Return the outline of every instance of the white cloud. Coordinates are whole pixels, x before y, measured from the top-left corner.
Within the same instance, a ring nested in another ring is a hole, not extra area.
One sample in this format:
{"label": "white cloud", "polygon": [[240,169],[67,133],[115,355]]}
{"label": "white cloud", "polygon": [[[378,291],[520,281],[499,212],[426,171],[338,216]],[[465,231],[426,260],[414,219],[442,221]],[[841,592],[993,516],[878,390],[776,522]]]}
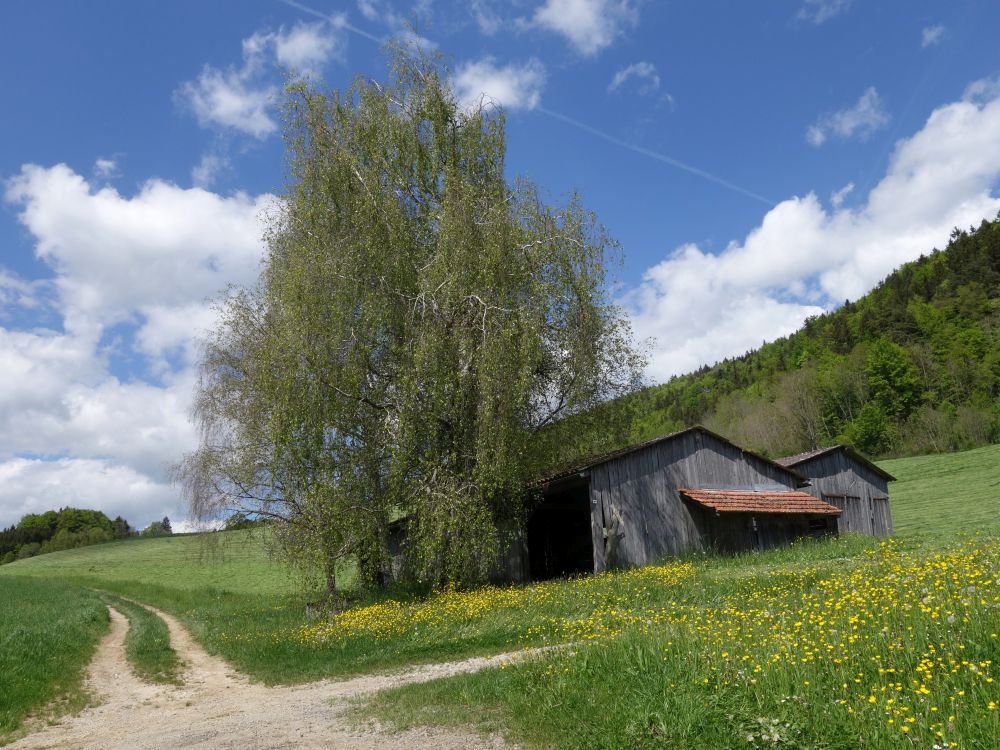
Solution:
{"label": "white cloud", "polygon": [[333,57],[341,57],[344,37],[331,35],[329,25],[321,23],[298,23],[286,32],[283,28],[269,36],[273,45],[277,62],[284,67],[295,70],[304,75],[316,75]]}
{"label": "white cloud", "polygon": [[608,86],[608,91],[613,92],[617,90],[630,79],[635,78],[638,83],[638,92],[643,95],[647,94],[659,89],[661,82],[656,66],[649,62],[636,62],[618,71]]}
{"label": "white cloud", "polygon": [[269,62],[291,69],[304,76],[316,75],[330,59],[341,54],[345,39],[336,24],[326,22],[300,23],[286,31],[283,26],[276,31],[259,31],[242,41],[243,63],[241,67],[229,66],[225,71],[206,64],[196,81],[185,82],[177,91],[178,100],[190,107],[203,127],[218,126],[239,131],[260,139],[266,138],[279,128],[270,111],[280,89],[272,82],[275,73],[267,67]]}
{"label": "white cloud", "polygon": [[843,204],[849,194],[854,190],[855,186],[854,182],[849,182],[847,185],[831,194],[830,202],[834,208],[840,208]]}
{"label": "white cloud", "polygon": [[819,25],[843,13],[850,7],[852,0],[805,0],[798,13],[798,19]]}
{"label": "white cloud", "polygon": [[95,161],[93,172],[96,178],[101,179],[109,179],[119,174],[118,165],[115,159],[99,158]]}
{"label": "white cloud", "polygon": [[484,99],[495,102],[507,110],[525,109],[530,110],[538,106],[546,78],[546,69],[535,57],[520,65],[510,64],[498,67],[494,58],[486,57],[480,60],[463,64],[457,70],[454,77],[454,87],[457,98],[464,108],[474,108]]}
{"label": "white cloud", "polygon": [[230,168],[230,162],[227,157],[216,154],[204,154],[198,164],[192,168],[191,173],[192,183],[197,187],[208,189],[218,179],[219,175]]}
{"label": "white cloud", "polygon": [[23,308],[37,308],[43,303],[42,292],[50,285],[44,280],[29,281],[22,278],[10,270],[0,267],[0,316],[4,315],[4,308],[18,307]]}
{"label": "white cloud", "polygon": [[625,0],[546,0],[535,12],[530,22],[522,22],[522,26],[542,28],[562,35],[583,55],[592,56],[611,45],[626,27],[634,27],[638,21],[638,12],[635,3]]}
{"label": "white cloud", "polygon": [[[181,512],[177,490],[165,480],[165,468],[196,445],[196,435],[188,417],[195,378],[192,367],[197,336],[215,323],[215,313],[207,301],[231,283],[248,284],[256,280],[263,251],[261,215],[276,205],[273,196],[221,196],[199,188],[186,189],[158,180],[150,180],[129,197],[109,187],[99,188],[63,164],[49,168],[27,164],[6,186],[5,199],[18,209],[18,219],[34,239],[36,255],[54,271],[52,279],[29,283],[0,272],[0,304],[7,308],[42,284],[56,291],[45,299],[62,318],[62,330],[0,328],[0,479],[0,523],[14,521],[25,512],[68,504],[89,504],[111,513],[122,513],[134,524]],[[136,372],[136,380],[114,374],[123,367]]]}
{"label": "white cloud", "polygon": [[[404,45],[425,51],[435,49],[437,45],[431,40],[419,34],[407,17],[396,12],[392,5],[385,0],[358,0],[357,5],[363,16],[368,20],[372,22],[380,23],[389,29],[390,33]],[[428,18],[431,14],[431,9],[429,3],[419,2],[413,6],[412,11],[416,17]]]}
{"label": "white cloud", "polygon": [[504,21],[487,0],[471,0],[466,7],[472,15],[481,33],[487,36],[492,36],[499,32],[504,26]]}
{"label": "white cloud", "polygon": [[269,195],[254,197],[241,193],[226,197],[198,188],[185,189],[156,179],[146,182],[134,196],[126,197],[110,186],[95,190],[85,179],[63,164],[48,168],[27,164],[7,185],[6,200],[20,208],[19,219],[36,239],[36,254],[57,272],[56,282],[66,318],[104,325],[120,322],[150,306],[184,306],[216,295],[229,283],[246,283],[254,280],[262,250],[260,217],[275,200]]}
{"label": "white cloud", "polygon": [[807,316],[864,294],[894,268],[946,243],[953,227],[965,227],[998,215],[1000,199],[994,194],[1000,175],[1000,89],[985,81],[969,87],[972,95],[934,110],[920,131],[897,144],[884,177],[859,208],[848,208],[835,202],[832,211],[824,208],[814,194],[785,200],[766,214],[762,222],[740,242],[734,242],[715,255],[688,244],[648,270],[641,285],[624,296],[638,336],[657,338],[649,373],[657,381],[748,350],[797,328]]}
{"label": "white cloud", "polygon": [[16,458],[0,463],[0,526],[10,525],[28,513],[37,513],[65,506],[99,508],[112,518],[121,515],[134,525],[143,526],[166,515],[176,518],[184,513],[178,502],[176,490],[164,482],[157,482],[129,468],[101,460],[67,458],[54,460]]}
{"label": "white cloud", "polygon": [[188,103],[203,128],[214,125],[235,129],[262,140],[277,130],[277,124],[269,112],[277,93],[277,86],[257,87],[249,82],[248,77],[240,70],[231,69],[224,72],[206,64],[196,82],[185,82],[179,90],[180,97]]}
{"label": "white cloud", "polygon": [[816,147],[821,146],[831,135],[844,139],[855,137],[864,140],[889,123],[890,117],[876,89],[872,86],[867,89],[852,107],[834,113],[821,116],[815,123],[807,128],[806,137],[807,142]]}
{"label": "white cloud", "polygon": [[921,34],[921,48],[927,48],[939,44],[943,39],[946,30],[943,25],[936,25],[923,28]]}

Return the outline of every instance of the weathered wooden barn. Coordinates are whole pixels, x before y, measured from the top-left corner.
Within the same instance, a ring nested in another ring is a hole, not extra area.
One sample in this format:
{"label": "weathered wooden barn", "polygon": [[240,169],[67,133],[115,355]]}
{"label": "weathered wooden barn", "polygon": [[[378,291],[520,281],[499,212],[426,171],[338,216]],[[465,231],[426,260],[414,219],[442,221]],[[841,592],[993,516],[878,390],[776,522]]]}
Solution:
{"label": "weathered wooden barn", "polygon": [[537,486],[541,500],[502,562],[506,579],[535,580],[620,566],[642,565],[693,548],[715,548],[728,551],[774,547],[801,536],[835,533],[841,509],[817,496],[798,490],[806,481],[802,473],[747,450],[702,427],[695,427],[594,458],[549,476]]}
{"label": "weathered wooden barn", "polygon": [[826,502],[839,508],[842,512],[838,519],[838,532],[855,532],[883,538],[892,533],[892,521],[888,495],[888,482],[896,479],[849,446],[838,445],[778,459],[777,462],[805,476],[810,482],[805,491]]}

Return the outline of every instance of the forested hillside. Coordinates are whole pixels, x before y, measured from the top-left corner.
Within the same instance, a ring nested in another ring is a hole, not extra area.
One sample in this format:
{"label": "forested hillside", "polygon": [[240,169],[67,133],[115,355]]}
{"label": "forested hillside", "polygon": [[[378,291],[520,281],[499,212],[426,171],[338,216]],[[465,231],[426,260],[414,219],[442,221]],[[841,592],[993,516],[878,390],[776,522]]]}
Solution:
{"label": "forested hillside", "polygon": [[897,269],[868,295],[833,312],[807,320],[800,331],[747,354],[645,390],[632,397],[637,416],[634,438],[641,440],[699,422],[744,445],[771,455],[789,454],[836,442],[847,442],[874,456],[909,455],[963,449],[1000,441],[1000,219],[966,231],[955,230],[946,250],[937,250]]}

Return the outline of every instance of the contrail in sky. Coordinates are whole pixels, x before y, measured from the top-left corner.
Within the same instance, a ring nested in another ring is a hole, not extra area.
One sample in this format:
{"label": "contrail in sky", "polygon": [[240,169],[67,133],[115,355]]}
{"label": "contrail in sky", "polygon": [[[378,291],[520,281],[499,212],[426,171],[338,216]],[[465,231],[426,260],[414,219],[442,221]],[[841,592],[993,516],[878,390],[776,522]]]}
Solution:
{"label": "contrail in sky", "polygon": [[[620,147],[694,175],[742,195],[761,202],[770,207],[777,205],[774,201],[739,186],[722,178],[663,154],[623,140],[564,114],[539,106],[535,110],[563,122]],[[328,14],[293,0],[278,0],[279,2],[318,18],[328,21],[338,28],[342,28],[381,45],[387,39],[372,34],[349,23],[346,18],[346,14]]]}
{"label": "contrail in sky", "polygon": [[769,199],[696,167],[692,166],[668,156],[620,139],[566,115],[538,106],[537,110],[546,115],[564,122],[618,146],[695,175],[743,195],[762,202],[773,208],[777,203]]}
{"label": "contrail in sky", "polygon": [[346,19],[346,14],[329,14],[299,3],[294,0],[277,0],[280,2],[303,12],[330,22],[336,27],[345,29],[376,43],[381,44],[386,41],[385,38],[374,35],[349,23]]}

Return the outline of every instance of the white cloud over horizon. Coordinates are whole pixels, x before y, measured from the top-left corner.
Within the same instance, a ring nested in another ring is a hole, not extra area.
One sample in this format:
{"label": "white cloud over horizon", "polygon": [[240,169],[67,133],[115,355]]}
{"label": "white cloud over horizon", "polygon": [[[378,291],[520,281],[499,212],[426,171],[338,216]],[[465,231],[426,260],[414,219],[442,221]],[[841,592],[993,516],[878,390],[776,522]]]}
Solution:
{"label": "white cloud over horizon", "polygon": [[886,126],[891,119],[875,86],[870,86],[852,107],[821,116],[814,124],[808,127],[805,135],[807,142],[816,147],[825,143],[831,135],[844,140],[854,138],[865,140],[878,130]]}
{"label": "white cloud over horizon", "polygon": [[973,83],[961,100],[936,108],[918,133],[897,143],[885,174],[860,207],[844,207],[846,188],[834,194],[831,208],[824,207],[814,193],[781,201],[742,241],[734,241],[716,255],[690,244],[680,247],[661,262],[648,269],[641,284],[622,297],[639,338],[656,337],[648,374],[656,382],[741,353],[796,330],[808,316],[831,309],[844,300],[861,297],[896,267],[946,243],[953,228],[974,225],[998,215],[1000,200],[994,193],[1000,176],[1000,91],[994,79]]}
{"label": "white cloud over horizon", "polygon": [[[52,270],[52,278],[28,283],[6,272],[0,275],[0,302],[13,305],[42,284],[49,290],[44,299],[61,321],[60,328],[33,327],[25,330],[0,326],[0,478],[0,526],[14,522],[25,512],[100,500],[102,508],[113,507],[135,525],[168,515],[180,518],[179,493],[167,480],[167,468],[196,445],[196,433],[188,418],[195,379],[193,369],[198,336],[213,326],[217,316],[210,302],[231,283],[250,284],[256,279],[262,254],[262,221],[277,204],[274,196],[223,195],[152,179],[130,196],[88,180],[63,163],[50,167],[27,164],[5,184],[4,198],[33,239],[36,256]],[[114,374],[115,363],[123,357],[141,373],[128,380]]]}

